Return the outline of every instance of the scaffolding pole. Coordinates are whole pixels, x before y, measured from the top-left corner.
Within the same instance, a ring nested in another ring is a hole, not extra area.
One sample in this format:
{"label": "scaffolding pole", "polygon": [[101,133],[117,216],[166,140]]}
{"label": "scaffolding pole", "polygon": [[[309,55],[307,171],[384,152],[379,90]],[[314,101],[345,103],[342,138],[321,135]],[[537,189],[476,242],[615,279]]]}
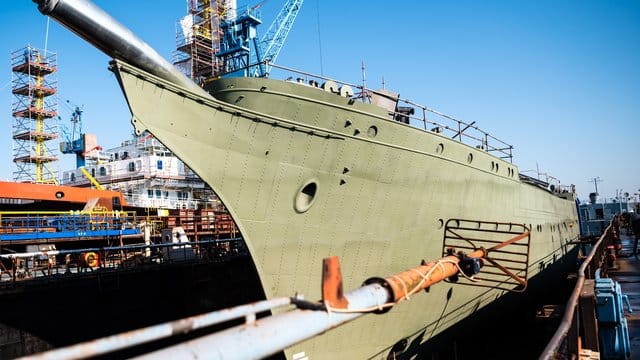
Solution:
{"label": "scaffolding pole", "polygon": [[50,165],[58,160],[54,146],[49,144],[58,137],[56,116],[58,111],[57,90],[57,53],[38,49],[30,46],[14,51],[11,55],[12,79],[12,93],[13,97],[12,106],[13,126],[12,137],[14,141],[13,148],[13,160],[16,165],[16,170],[13,175],[13,181],[57,184],[55,172]]}

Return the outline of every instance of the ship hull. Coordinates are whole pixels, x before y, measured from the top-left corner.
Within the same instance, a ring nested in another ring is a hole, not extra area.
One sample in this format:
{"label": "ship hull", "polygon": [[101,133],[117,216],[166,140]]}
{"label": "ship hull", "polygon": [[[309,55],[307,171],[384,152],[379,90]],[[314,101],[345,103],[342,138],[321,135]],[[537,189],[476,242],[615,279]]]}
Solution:
{"label": "ship hull", "polygon": [[[232,214],[248,246],[267,297],[285,296],[300,292],[310,299],[320,299],[321,259],[336,254],[341,260],[345,289],[357,288],[367,278],[392,274],[442,256],[444,226],[451,219],[459,219],[520,224],[532,229],[529,242],[529,276],[535,276],[569,253],[578,234],[575,204],[538,187],[519,181],[517,167],[485,152],[449,138],[391,121],[382,109],[301,85],[274,80],[243,78],[217,80],[209,89],[217,99],[204,98],[123,63],[116,62],[113,67],[133,114],[132,122],[137,133],[149,131],[209,184]],[[501,290],[447,283],[433,286],[428,294],[419,294],[382,316],[369,316],[287,350],[288,357],[302,352],[313,358],[350,358],[385,357],[397,342],[413,334],[426,333],[419,341],[425,341],[464,319],[506,293]]]}

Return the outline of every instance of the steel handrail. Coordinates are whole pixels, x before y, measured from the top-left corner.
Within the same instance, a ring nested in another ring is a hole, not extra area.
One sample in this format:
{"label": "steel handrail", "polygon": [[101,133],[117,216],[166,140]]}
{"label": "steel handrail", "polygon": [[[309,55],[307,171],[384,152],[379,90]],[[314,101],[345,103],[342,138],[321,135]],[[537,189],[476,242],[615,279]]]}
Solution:
{"label": "steel handrail", "polygon": [[557,349],[559,349],[562,342],[566,337],[572,325],[573,321],[578,305],[579,298],[583,288],[586,278],[585,271],[589,268],[589,275],[592,276],[591,266],[594,258],[600,250],[604,242],[610,235],[613,225],[613,219],[595,244],[588,255],[584,260],[578,270],[578,276],[575,287],[566,305],[566,310],[559,326],[554,335],[545,348],[539,358],[542,360],[553,359]]}

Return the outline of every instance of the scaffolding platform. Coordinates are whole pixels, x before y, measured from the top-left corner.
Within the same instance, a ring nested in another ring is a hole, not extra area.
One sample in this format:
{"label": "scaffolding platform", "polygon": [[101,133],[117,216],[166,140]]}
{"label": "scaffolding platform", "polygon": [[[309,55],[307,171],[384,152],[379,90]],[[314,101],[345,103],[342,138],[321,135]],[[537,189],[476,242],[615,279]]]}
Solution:
{"label": "scaffolding platform", "polygon": [[23,156],[17,157],[12,160],[16,163],[29,163],[33,164],[49,162],[57,161],[59,159],[55,156],[39,155],[25,155]]}
{"label": "scaffolding platform", "polygon": [[13,119],[13,161],[16,166],[14,173],[13,180],[22,182],[45,183],[57,183],[56,176],[56,169],[49,164],[57,161],[56,148],[50,142],[58,137],[57,121],[46,121],[56,118],[58,114],[57,83],[56,75],[57,69],[57,53],[45,50],[37,49],[29,45],[11,53],[12,85],[12,101],[11,108]]}
{"label": "scaffolding platform", "polygon": [[19,87],[12,90],[13,94],[28,96],[31,94],[35,96],[43,96],[41,97],[50,96],[56,94],[57,90],[55,88],[43,86],[35,86],[26,85]]}
{"label": "scaffolding platform", "polygon": [[41,62],[35,61],[29,61],[13,66],[11,71],[15,72],[37,76],[42,76],[51,74],[57,71],[57,66],[51,66],[45,62],[39,61]]}
{"label": "scaffolding platform", "polygon": [[39,108],[32,106],[27,107],[16,111],[12,113],[13,117],[28,118],[34,119],[43,118],[51,118],[56,117],[58,112]]}
{"label": "scaffolding platform", "polygon": [[52,133],[41,132],[33,131],[28,131],[22,133],[14,134],[13,137],[14,140],[28,140],[37,139],[46,140],[50,140],[58,138],[58,134]]}

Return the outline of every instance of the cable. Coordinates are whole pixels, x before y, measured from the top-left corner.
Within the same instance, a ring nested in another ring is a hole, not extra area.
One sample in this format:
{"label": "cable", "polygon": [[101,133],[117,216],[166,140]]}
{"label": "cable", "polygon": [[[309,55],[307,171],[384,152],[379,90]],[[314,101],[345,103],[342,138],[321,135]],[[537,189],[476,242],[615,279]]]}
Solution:
{"label": "cable", "polygon": [[[409,291],[407,291],[407,287],[405,281],[401,278],[393,274],[393,278],[397,280],[401,283],[405,294],[400,300],[410,300],[410,296],[418,292],[422,288],[422,284],[429,280],[433,272],[436,268],[440,268],[444,273],[444,264],[449,263],[454,264],[458,270],[458,273],[470,281],[475,282],[480,282],[480,280],[474,278],[466,275],[459,266],[459,263],[453,260],[447,260],[439,259],[434,265],[426,274],[422,274],[418,269],[411,269],[421,276],[422,280],[414,287]],[[395,301],[393,302],[389,302],[381,305],[357,309],[344,309],[332,307],[326,301],[324,304],[328,312],[343,313],[365,313],[369,312],[380,311],[386,308],[393,307],[401,301]]]}
{"label": "cable", "polygon": [[320,67],[320,75],[324,77],[323,70],[323,56],[322,51],[321,34],[320,29],[321,31],[320,20],[320,13],[319,6],[320,0],[316,0],[316,12],[317,22],[318,44],[319,53]]}
{"label": "cable", "polygon": [[47,16],[47,21],[45,35],[44,55],[46,58],[47,54],[48,38],[49,32],[50,18],[51,17]]}

